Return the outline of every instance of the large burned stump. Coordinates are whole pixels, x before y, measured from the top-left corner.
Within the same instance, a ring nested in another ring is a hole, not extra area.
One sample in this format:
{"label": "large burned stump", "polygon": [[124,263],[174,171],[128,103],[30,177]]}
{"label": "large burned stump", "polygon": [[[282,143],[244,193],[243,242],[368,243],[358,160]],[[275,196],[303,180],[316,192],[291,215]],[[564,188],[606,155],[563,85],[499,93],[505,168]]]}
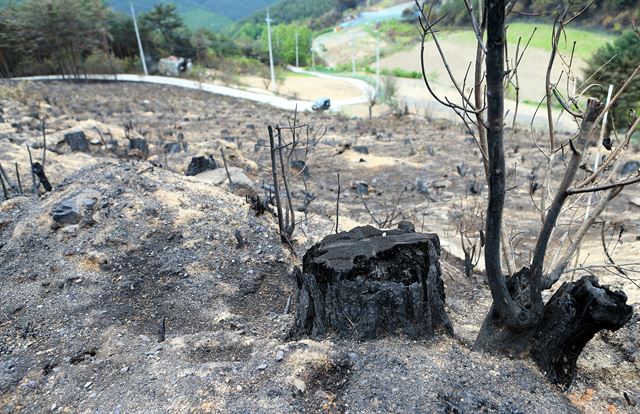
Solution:
{"label": "large burned stump", "polygon": [[532,353],[534,359],[552,382],[567,388],[571,385],[576,373],[576,362],[587,343],[601,330],[615,331],[623,327],[633,316],[633,308],[626,304],[627,296],[621,291],[612,291],[606,286],[600,286],[594,276],[585,276],[575,282],[564,283],[555,293],[546,305],[543,319],[536,333],[534,341],[536,345]]}
{"label": "large burned stump", "polygon": [[444,308],[445,296],[439,261],[440,249],[438,235],[417,233],[407,228],[384,231],[368,226],[355,228],[350,231],[328,236],[307,251],[303,259],[303,269],[295,269],[297,288],[297,305],[295,325],[292,331],[294,337],[306,336],[319,337],[332,333],[342,337],[369,339],[390,335],[403,334],[412,338],[432,337],[437,331],[452,334],[452,327]]}
{"label": "large burned stump", "polygon": [[[530,328],[516,329],[508,328],[493,305],[481,328],[475,343],[476,348],[489,352],[531,357],[538,365],[549,380],[565,389],[569,388],[575,378],[577,360],[587,343],[599,332],[603,330],[615,331],[623,327],[633,315],[633,308],[626,304],[627,296],[621,291],[613,291],[606,286],[601,286],[594,276],[585,276],[578,280],[562,284],[545,305],[542,320]],[[507,284],[511,296],[529,295],[527,277],[528,267],[510,277]]]}

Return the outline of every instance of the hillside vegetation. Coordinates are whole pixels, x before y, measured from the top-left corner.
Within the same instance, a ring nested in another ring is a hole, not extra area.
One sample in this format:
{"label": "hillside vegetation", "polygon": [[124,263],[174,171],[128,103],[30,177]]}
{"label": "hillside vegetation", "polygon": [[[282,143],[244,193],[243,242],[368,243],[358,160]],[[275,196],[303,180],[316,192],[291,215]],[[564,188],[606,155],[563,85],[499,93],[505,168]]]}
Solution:
{"label": "hillside vegetation", "polygon": [[[273,4],[278,0],[245,0],[240,2],[235,0],[174,0],[164,2],[175,4],[179,11],[184,13],[196,11],[207,11],[227,18],[233,21],[242,19],[250,15],[257,9],[261,9]],[[117,11],[125,12],[129,12],[129,0],[109,0],[109,4]],[[134,6],[142,11],[146,11],[161,2],[157,0],[136,0]]]}
{"label": "hillside vegetation", "polygon": [[[579,11],[587,5],[591,5],[588,9],[577,21],[578,25],[621,31],[629,27],[630,21],[640,18],[640,0],[624,0],[590,1],[580,0],[569,3],[570,14]],[[562,11],[567,2],[554,0],[523,0],[514,3],[512,15],[523,19],[534,19]],[[446,15],[449,23],[455,25],[461,25],[469,23],[468,14],[464,2],[455,0],[443,0],[437,10],[440,16]],[[477,11],[478,0],[473,0],[474,6]]]}

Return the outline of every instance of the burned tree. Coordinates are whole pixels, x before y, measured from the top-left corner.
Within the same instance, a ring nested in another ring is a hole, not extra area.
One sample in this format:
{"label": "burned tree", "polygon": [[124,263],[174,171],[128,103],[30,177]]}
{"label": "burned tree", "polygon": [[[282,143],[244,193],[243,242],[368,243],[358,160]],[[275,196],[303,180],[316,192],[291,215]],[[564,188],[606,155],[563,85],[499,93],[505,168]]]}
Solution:
{"label": "burned tree", "polygon": [[440,247],[438,236],[433,234],[416,233],[410,223],[404,221],[398,229],[383,231],[370,226],[358,227],[346,232],[330,235],[307,251],[303,259],[303,268],[294,270],[297,287],[297,299],[296,322],[291,333],[294,337],[304,336],[321,337],[331,333],[344,337],[360,339],[371,339],[391,335],[403,335],[413,338],[427,338],[439,333],[453,334],[453,330],[444,307],[445,296],[439,261]]}
{"label": "burned tree", "polygon": [[[640,118],[635,118],[624,138],[612,149],[605,162],[591,172],[581,173],[580,166],[585,162],[594,131],[598,128],[605,114],[640,71],[640,66],[620,88],[613,99],[605,105],[594,99],[579,99],[590,87],[575,96],[567,86],[566,98],[559,90],[560,80],[552,84],[551,72],[558,53],[558,45],[564,28],[587,10],[593,2],[577,10],[571,1],[559,10],[553,29],[552,48],[544,85],[548,124],[549,148],[545,149],[535,142],[547,165],[547,174],[540,204],[535,206],[541,214],[541,226],[529,264],[516,271],[512,247],[505,236],[504,221],[505,197],[507,189],[504,141],[505,131],[505,86],[512,84],[518,92],[518,66],[527,47],[518,43],[515,56],[511,62],[507,57],[506,27],[505,20],[514,2],[486,1],[478,19],[469,1],[464,0],[477,38],[474,84],[469,89],[466,76],[462,84],[453,76],[439,42],[431,17],[431,9],[415,1],[421,12],[422,48],[421,56],[423,79],[427,88],[437,101],[453,110],[466,125],[482,155],[489,191],[486,211],[484,256],[487,280],[494,300],[476,340],[476,347],[483,350],[532,357],[552,381],[568,388],[575,374],[575,363],[585,344],[601,329],[618,330],[631,318],[632,308],[626,304],[626,295],[599,285],[594,277],[584,277],[576,282],[564,283],[545,305],[541,292],[552,288],[560,279],[589,229],[611,201],[627,186],[640,182],[640,174],[635,173],[615,182],[609,169],[618,165],[633,133],[640,123]],[[456,101],[438,96],[429,81],[424,56],[426,38],[432,38],[458,96]],[[554,100],[581,125],[576,135],[564,142],[559,142],[554,130],[553,106]],[[583,198],[587,195],[605,193],[594,203],[593,208],[582,208],[582,224],[568,237],[561,237],[557,224],[560,216],[587,204]],[[570,155],[555,194],[550,191],[551,167],[560,154],[566,152]],[[571,65],[572,57],[563,61],[567,66],[563,73],[568,78],[576,78]]]}
{"label": "burned tree", "polygon": [[[288,126],[274,125],[268,125],[271,183],[267,197],[276,207],[279,231],[282,241],[291,246],[292,237],[296,227],[295,210],[303,212],[306,220],[310,203],[315,199],[315,195],[309,191],[307,183],[309,176],[309,164],[312,151],[324,136],[326,129],[321,134],[319,129],[313,130],[309,124],[298,124],[298,114],[296,108],[292,123],[290,120]],[[300,192],[303,197],[303,207],[294,208],[294,201],[295,193],[293,180],[299,176],[304,187]],[[291,131],[291,141],[287,140],[282,131]],[[297,168],[298,172],[292,174],[291,167]],[[300,136],[306,130],[306,138]]]}

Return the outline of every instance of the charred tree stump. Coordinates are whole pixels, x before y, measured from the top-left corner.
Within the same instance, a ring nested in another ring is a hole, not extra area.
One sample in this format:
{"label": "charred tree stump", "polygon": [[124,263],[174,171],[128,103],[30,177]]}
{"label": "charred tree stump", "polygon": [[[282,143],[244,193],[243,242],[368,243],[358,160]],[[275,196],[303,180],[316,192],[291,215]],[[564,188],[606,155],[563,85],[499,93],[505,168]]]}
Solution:
{"label": "charred tree stump", "polygon": [[444,308],[445,296],[439,261],[441,253],[438,235],[417,233],[411,228],[382,231],[370,226],[365,226],[325,237],[322,241],[308,250],[303,259],[303,269],[294,269],[297,286],[297,307],[295,324],[290,335],[294,337],[308,336],[319,337],[332,333],[342,337],[369,339],[390,335],[402,334],[412,338],[425,338],[434,336],[438,332],[453,334],[453,329]]}
{"label": "charred tree stump", "polygon": [[130,155],[136,156],[140,158],[144,159],[148,158],[149,154],[149,148],[148,144],[146,140],[142,138],[129,138],[129,151]]}
{"label": "charred tree stump", "polygon": [[568,388],[571,384],[575,376],[577,359],[587,343],[601,330],[615,331],[623,327],[631,318],[633,314],[633,308],[626,304],[627,296],[621,291],[611,291],[608,287],[599,285],[597,279],[592,276],[585,276],[576,282],[564,283],[551,298],[545,307],[545,313],[535,339],[536,346],[532,353],[533,358],[552,382]]}
{"label": "charred tree stump", "polygon": [[85,133],[82,131],[77,131],[75,132],[71,132],[64,135],[64,142],[70,147],[72,151],[89,152],[89,146],[86,137]]}
{"label": "charred tree stump", "polygon": [[[550,381],[567,390],[575,377],[577,359],[588,342],[601,330],[617,331],[629,321],[633,313],[632,307],[626,304],[627,298],[623,292],[610,290],[607,286],[600,286],[594,276],[585,276],[576,282],[564,283],[545,305],[543,318],[539,324],[528,329],[516,330],[507,328],[493,307],[481,328],[475,347],[490,352],[501,352],[523,357],[530,356],[538,365]],[[529,295],[526,284],[528,268],[524,269],[509,279],[508,287],[513,297],[523,294]]]}
{"label": "charred tree stump", "polygon": [[185,176],[194,176],[203,172],[216,169],[218,167],[216,162],[210,154],[208,157],[203,156],[193,157],[192,158],[189,164]]}

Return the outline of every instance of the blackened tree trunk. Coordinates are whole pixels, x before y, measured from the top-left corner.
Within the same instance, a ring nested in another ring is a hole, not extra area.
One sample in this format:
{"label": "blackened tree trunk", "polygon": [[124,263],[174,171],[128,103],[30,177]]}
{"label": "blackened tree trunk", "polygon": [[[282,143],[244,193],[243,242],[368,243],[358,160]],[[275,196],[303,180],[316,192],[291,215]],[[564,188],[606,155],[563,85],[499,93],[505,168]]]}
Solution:
{"label": "blackened tree trunk", "polygon": [[452,327],[444,308],[445,297],[439,261],[440,247],[437,235],[417,233],[407,225],[400,229],[383,231],[367,226],[328,236],[309,250],[304,257],[302,270],[296,268],[297,298],[296,320],[291,335],[295,337],[307,336],[320,337],[330,334],[358,339],[371,339],[389,335],[405,335],[412,338],[428,338],[439,332],[453,334]]}
{"label": "blackened tree trunk", "polygon": [[[538,365],[550,381],[566,389],[570,386],[575,376],[577,359],[587,343],[601,330],[615,331],[623,327],[633,315],[633,308],[626,304],[627,297],[623,292],[610,290],[607,286],[600,286],[595,277],[585,276],[575,282],[563,284],[545,305],[542,320],[534,327],[523,329],[514,329],[506,326],[493,306],[487,316],[475,343],[476,348],[491,352],[499,351],[518,357],[531,357]],[[528,267],[509,278],[509,290],[515,296],[528,294]]]}
{"label": "blackened tree trunk", "polygon": [[505,160],[503,139],[504,135],[504,78],[505,74],[504,63],[505,33],[505,0],[486,1],[485,12],[487,19],[487,50],[486,67],[487,89],[487,128],[489,197],[486,224],[485,263],[488,282],[493,298],[493,308],[506,325],[517,329],[534,326],[541,316],[542,303],[528,304],[515,300],[509,293],[501,264],[501,248],[502,220],[505,197]]}
{"label": "blackened tree trunk", "polygon": [[484,321],[475,343],[476,348],[491,352],[504,352],[520,357],[532,357],[552,382],[568,387],[574,378],[577,358],[588,341],[601,329],[618,330],[632,317],[632,308],[626,304],[626,294],[600,286],[594,277],[584,277],[578,281],[562,285],[545,306],[540,292],[546,287],[542,282],[544,260],[552,230],[569,194],[568,190],[582,161],[582,156],[594,123],[602,108],[598,100],[589,100],[582,121],[580,133],[569,142],[572,156],[557,193],[547,213],[538,240],[531,269],[526,267],[507,279],[501,271],[501,244],[502,222],[505,194],[505,165],[503,139],[504,113],[504,92],[505,0],[486,1],[485,12],[487,19],[487,51],[486,68],[487,90],[487,129],[489,202],[487,211],[485,257],[487,276],[494,303]]}

